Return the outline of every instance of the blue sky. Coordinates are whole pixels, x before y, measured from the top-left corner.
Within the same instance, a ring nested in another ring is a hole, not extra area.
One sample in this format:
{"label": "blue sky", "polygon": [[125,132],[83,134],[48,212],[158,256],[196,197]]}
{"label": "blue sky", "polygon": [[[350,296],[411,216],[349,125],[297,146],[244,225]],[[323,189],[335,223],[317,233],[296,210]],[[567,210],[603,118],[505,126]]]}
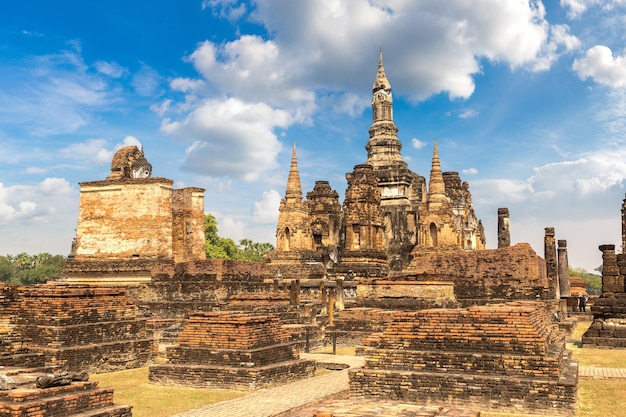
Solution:
{"label": "blue sky", "polygon": [[485,225],[488,248],[497,246],[497,207],[509,207],[512,243],[529,242],[542,257],[544,227],[555,227],[557,239],[568,240],[570,265],[591,270],[601,264],[598,244],[621,242],[620,210],[626,175],[626,0],[562,0],[558,1],[450,0],[443,2],[404,0],[265,0],[105,1],[19,1],[0,5],[0,253],[69,253],[78,213],[79,182],[106,179],[114,152],[125,144],[142,145],[155,175],[175,180],[175,187],[195,186],[206,188],[205,209],[217,217],[221,236],[274,243],[278,203],[284,193],[293,141],[297,142],[299,165],[304,192],[311,190],[316,180],[327,180],[343,197],[346,173],[366,159],[365,145],[371,120],[370,99],[381,44],[395,102],[394,112],[405,159],[412,170],[428,177],[434,137],[437,141],[443,171],[458,171],[470,185],[476,212]]}

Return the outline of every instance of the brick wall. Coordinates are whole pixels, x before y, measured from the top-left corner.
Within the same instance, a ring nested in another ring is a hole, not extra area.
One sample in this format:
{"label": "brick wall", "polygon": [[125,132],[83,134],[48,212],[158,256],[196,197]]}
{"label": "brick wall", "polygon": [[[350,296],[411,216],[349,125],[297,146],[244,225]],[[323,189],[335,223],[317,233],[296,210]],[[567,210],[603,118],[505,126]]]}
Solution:
{"label": "brick wall", "polygon": [[555,414],[574,414],[576,405],[577,377],[578,366],[565,346],[564,336],[552,320],[551,313],[555,307],[548,302],[518,302],[499,305],[479,306],[466,309],[437,309],[395,313],[391,323],[380,333],[372,335],[364,341],[366,361],[364,369],[350,371],[350,394],[355,397],[371,397],[480,407],[486,409]]}

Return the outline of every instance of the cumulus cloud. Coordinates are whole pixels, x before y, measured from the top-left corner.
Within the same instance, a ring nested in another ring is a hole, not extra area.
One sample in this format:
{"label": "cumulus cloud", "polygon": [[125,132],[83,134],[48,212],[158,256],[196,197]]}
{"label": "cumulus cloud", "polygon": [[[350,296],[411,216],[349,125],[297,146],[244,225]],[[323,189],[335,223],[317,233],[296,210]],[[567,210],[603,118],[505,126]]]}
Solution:
{"label": "cumulus cloud", "polygon": [[422,141],[416,138],[412,138],[411,140],[411,144],[413,148],[418,149],[418,150],[423,148],[428,144],[424,141]]}
{"label": "cumulus cloud", "polygon": [[[169,87],[174,95],[153,106],[153,111],[163,118],[162,131],[179,139],[194,143],[188,149],[185,168],[209,176],[232,176],[252,181],[274,166],[277,147],[276,132],[295,123],[312,124],[316,113],[326,111],[356,116],[369,106],[368,92],[363,92],[363,85],[371,85],[375,72],[378,44],[383,43],[387,72],[394,89],[415,102],[442,92],[453,98],[469,98],[474,92],[474,77],[481,73],[481,61],[487,60],[533,71],[547,70],[562,52],[578,47],[577,40],[565,25],[555,26],[548,23],[543,5],[540,1],[478,0],[470,4],[463,0],[451,0],[444,2],[411,2],[391,0],[337,2],[332,0],[272,1],[255,1],[251,4],[238,0],[204,0],[202,6],[216,16],[253,23],[264,27],[268,35],[242,33],[235,39],[218,44],[208,40],[202,42],[185,58],[198,73],[198,77],[181,77],[170,80]],[[245,118],[240,111],[232,112],[233,107],[251,109],[250,116]],[[269,115],[267,121],[256,117],[260,112]],[[260,144],[269,144],[269,151],[262,152]],[[252,150],[263,153],[263,157],[254,157]],[[462,117],[472,117],[472,111],[467,111]]]}
{"label": "cumulus cloud", "polygon": [[474,175],[478,174],[478,170],[475,168],[470,168],[466,169],[463,169],[461,172],[466,175]]}
{"label": "cumulus cloud", "polygon": [[18,185],[6,187],[0,182],[0,224],[10,224],[17,222],[52,221],[57,213],[63,212],[67,212],[71,199],[71,195],[76,192],[70,185],[67,180],[60,178],[47,178],[38,184],[34,185]]}
{"label": "cumulus cloud", "polygon": [[567,14],[570,19],[576,19],[581,17],[590,7],[599,6],[606,11],[612,10],[616,7],[622,6],[626,6],[626,0],[560,0],[560,5],[567,9]]}
{"label": "cumulus cloud", "polygon": [[275,109],[263,103],[249,103],[233,98],[226,100],[206,100],[182,121],[165,120],[162,126],[163,132],[185,141],[193,140],[192,145],[187,148],[184,168],[211,177],[231,176],[246,181],[256,180],[263,171],[276,167],[276,158],[282,147],[273,130],[277,128],[286,127],[291,119],[287,112]]}
{"label": "cumulus cloud", "polygon": [[280,194],[275,190],[270,190],[262,194],[261,200],[254,203],[254,208],[252,218],[253,223],[265,224],[274,224],[277,220],[277,216],[281,199]]}
{"label": "cumulus cloud", "polygon": [[237,243],[237,242],[245,237],[244,231],[245,227],[242,222],[231,217],[226,215],[220,214],[216,214],[216,218],[218,222],[218,231],[220,236],[231,239]]}
{"label": "cumulus cloud", "polygon": [[614,56],[610,48],[601,45],[597,45],[587,50],[584,58],[575,60],[572,67],[579,77],[582,79],[592,78],[595,82],[612,87],[626,87],[626,61],[624,56]]}

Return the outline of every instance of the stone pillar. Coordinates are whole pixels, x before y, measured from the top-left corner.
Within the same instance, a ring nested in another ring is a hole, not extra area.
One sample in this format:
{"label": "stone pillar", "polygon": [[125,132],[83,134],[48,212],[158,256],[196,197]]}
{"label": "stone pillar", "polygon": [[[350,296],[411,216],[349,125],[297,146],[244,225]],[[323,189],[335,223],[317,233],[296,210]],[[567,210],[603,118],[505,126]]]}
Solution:
{"label": "stone pillar", "polygon": [[327,308],[329,320],[328,325],[333,327],[334,323],[334,319],[333,315],[334,315],[335,293],[335,288],[329,288],[328,306]]}
{"label": "stone pillar", "polygon": [[615,252],[615,245],[609,244],[607,245],[600,245],[599,248],[602,253],[603,264],[602,279],[602,291],[603,295],[607,295],[609,293],[623,292],[624,291],[623,287],[618,284],[618,279],[620,275],[619,267],[617,261],[617,256]]}
{"label": "stone pillar", "polygon": [[621,209],[622,217],[622,249],[621,247],[622,253],[626,253],[626,196],[623,201]]}
{"label": "stone pillar", "polygon": [[557,267],[557,258],[555,237],[555,231],[553,227],[545,227],[544,250],[544,255],[546,263],[546,274],[550,286],[549,293],[551,298],[558,298],[560,294]]}
{"label": "stone pillar", "polygon": [[566,298],[571,296],[570,284],[569,279],[569,268],[567,250],[567,240],[558,240],[558,274],[559,280],[560,298]]}
{"label": "stone pillar", "polygon": [[290,303],[292,305],[298,306],[300,303],[300,279],[296,279],[291,282],[289,287]]}
{"label": "stone pillar", "polygon": [[336,300],[335,304],[337,309],[341,312],[345,309],[344,298],[344,290],[343,286],[344,280],[341,278],[337,278],[336,283]]}
{"label": "stone pillar", "polygon": [[510,228],[509,213],[508,208],[498,208],[498,248],[509,247],[511,243],[510,238]]}

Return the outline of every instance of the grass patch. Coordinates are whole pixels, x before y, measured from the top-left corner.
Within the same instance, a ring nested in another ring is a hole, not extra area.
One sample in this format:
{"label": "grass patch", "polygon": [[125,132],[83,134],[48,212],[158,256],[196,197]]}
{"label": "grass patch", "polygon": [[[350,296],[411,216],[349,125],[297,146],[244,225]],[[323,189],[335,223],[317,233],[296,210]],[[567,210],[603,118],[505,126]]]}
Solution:
{"label": "grass patch", "polygon": [[626,380],[619,379],[605,380],[595,380],[586,379],[579,380],[578,391],[578,401],[577,405],[578,415],[582,417],[594,417],[623,416],[626,409],[626,401],[623,394],[626,389]]}
{"label": "grass patch", "polygon": [[198,408],[214,403],[244,396],[247,393],[239,391],[176,387],[152,384],[148,383],[148,367],[109,373],[92,375],[90,379],[99,382],[99,387],[114,388],[114,403],[119,404],[128,404],[133,406],[132,417],[168,417],[174,414]]}

